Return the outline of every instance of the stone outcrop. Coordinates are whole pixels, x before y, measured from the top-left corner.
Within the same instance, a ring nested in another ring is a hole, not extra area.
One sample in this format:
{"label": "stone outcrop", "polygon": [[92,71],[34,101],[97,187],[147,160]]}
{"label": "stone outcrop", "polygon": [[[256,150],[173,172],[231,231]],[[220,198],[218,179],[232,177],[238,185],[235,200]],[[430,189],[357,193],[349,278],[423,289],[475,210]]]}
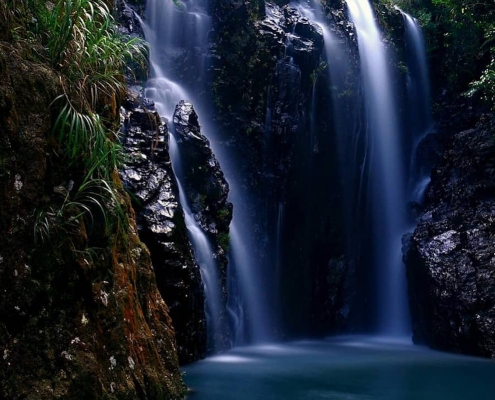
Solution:
{"label": "stone outcrop", "polygon": [[448,119],[443,120],[436,143],[441,143],[444,149],[441,160],[432,170],[430,184],[426,192],[426,199],[414,233],[403,238],[413,324],[413,338],[416,343],[423,343],[439,349],[491,357],[495,357],[495,166],[495,121],[492,115],[482,115],[474,125],[465,122],[471,120],[469,109],[459,116],[455,109],[450,112]]}
{"label": "stone outcrop", "polygon": [[[77,218],[77,223],[57,219],[57,215],[73,198],[81,172],[70,167],[53,152],[52,117],[47,107],[57,95],[63,92],[58,75],[48,67],[22,57],[22,49],[2,42],[0,56],[0,292],[0,397],[7,399],[89,399],[93,398],[124,399],[182,399],[184,389],[178,364],[175,339],[167,307],[158,291],[148,251],[139,240],[129,199],[121,187],[117,191],[117,200],[129,220],[128,228],[115,229],[110,237],[96,216],[93,222]],[[114,184],[120,185],[116,175]]]}
{"label": "stone outcrop", "polygon": [[[183,187],[192,211],[201,227],[207,234],[211,240],[216,242],[218,257],[224,259],[228,244],[228,240],[222,239],[222,236],[228,235],[229,227],[232,216],[232,205],[227,199],[229,191],[229,187],[220,166],[211,149],[209,140],[202,134],[197,115],[192,104],[186,101],[180,101],[176,108],[173,118],[174,129],[181,158],[182,170],[184,178]],[[225,269],[226,265],[226,259],[221,261]]]}
{"label": "stone outcrop", "polygon": [[167,125],[162,121],[156,110],[152,101],[142,97],[138,88],[133,97],[124,102],[123,119],[123,145],[126,152],[126,161],[121,174],[125,186],[133,195],[133,205],[136,211],[140,237],[150,250],[159,289],[170,308],[170,314],[175,328],[180,362],[187,363],[204,357],[206,352],[206,327],[204,307],[204,295],[199,268],[196,263],[186,230],[183,213],[179,200],[178,188],[172,169],[169,153],[169,137]]}
{"label": "stone outcrop", "polygon": [[[186,101],[180,101],[175,110],[173,117],[174,133],[180,155],[179,164],[182,188],[195,219],[207,237],[212,248],[213,256],[218,266],[223,298],[223,309],[219,326],[227,326],[226,304],[227,300],[227,266],[228,262],[227,255],[229,244],[229,227],[232,217],[232,205],[227,199],[229,191],[229,187],[220,166],[211,149],[209,140],[202,133],[197,114],[192,104]],[[229,344],[228,332],[220,339],[221,347],[225,349]]]}

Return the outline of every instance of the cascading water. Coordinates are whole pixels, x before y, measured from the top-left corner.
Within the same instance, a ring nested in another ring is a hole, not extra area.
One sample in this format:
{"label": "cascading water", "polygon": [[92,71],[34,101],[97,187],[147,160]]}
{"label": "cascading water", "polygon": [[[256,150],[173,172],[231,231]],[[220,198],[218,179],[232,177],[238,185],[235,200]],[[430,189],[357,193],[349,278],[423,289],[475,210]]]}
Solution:
{"label": "cascading water", "polygon": [[[350,67],[349,56],[349,49],[330,28],[320,1],[316,0],[311,0],[307,2],[291,4],[310,20],[315,22],[321,28],[324,39],[323,60],[327,62],[328,80],[327,90],[329,91],[332,105],[331,111],[332,115],[339,156],[342,197],[342,211],[346,237],[346,246],[348,254],[352,253],[358,246],[356,242],[363,215],[359,204],[363,197],[358,190],[356,191],[354,182],[366,182],[362,177],[363,173],[358,166],[364,164],[362,160],[363,156],[359,150],[360,144],[363,140],[360,136],[362,130],[357,127],[360,118],[349,117],[349,110],[356,110],[355,104],[349,105],[349,96],[343,95],[348,91],[352,91],[356,88],[351,88],[347,79]],[[312,99],[310,112],[312,131],[316,125],[315,110],[316,102]],[[316,89],[316,83],[313,87],[313,97]]]}
{"label": "cascading water", "polygon": [[[146,38],[150,46],[150,75],[144,95],[154,100],[159,113],[171,120],[176,104],[181,100],[191,98],[174,72],[175,60],[182,54],[189,52],[195,54],[197,60],[202,58],[200,49],[204,46],[209,28],[209,18],[202,10],[200,3],[190,2],[186,5],[177,5],[172,2],[163,2],[156,0],[150,0],[147,6],[146,22],[141,21]],[[217,263],[212,257],[213,253],[209,241],[195,219],[190,208],[181,183],[180,173],[182,169],[179,150],[175,139],[171,133],[170,138],[170,155],[179,190],[179,199],[184,212],[185,222],[194,252],[196,260],[199,265],[205,293],[205,307],[207,322],[207,345],[211,352],[220,348],[219,337],[223,334],[225,328],[220,325],[222,304],[220,282]],[[195,35],[188,34],[195,31]]]}
{"label": "cascading water", "polygon": [[[146,38],[150,45],[150,77],[147,84],[145,95],[154,100],[159,113],[170,120],[177,104],[181,100],[188,100],[192,102],[201,118],[203,131],[208,137],[213,150],[221,165],[230,187],[229,200],[234,204],[234,213],[230,229],[230,246],[228,280],[229,297],[228,302],[229,314],[233,328],[233,343],[242,343],[247,335],[251,341],[269,340],[271,330],[262,283],[258,276],[257,262],[253,259],[250,228],[249,211],[245,210],[246,197],[240,188],[234,175],[234,167],[229,157],[214,136],[215,131],[209,122],[208,106],[200,96],[206,80],[206,68],[205,61],[211,22],[207,12],[207,0],[193,0],[176,4],[172,1],[148,0],[147,4],[146,21],[142,22]],[[221,299],[216,294],[219,290],[218,273],[209,272],[207,277],[205,268],[218,270],[215,261],[206,255],[209,244],[204,234],[195,222],[193,216],[188,214],[189,207],[181,189],[181,204],[190,223],[188,228],[198,262],[202,267],[202,275],[207,297],[208,319],[215,319]],[[177,149],[171,156],[174,166],[180,165],[180,155]],[[215,321],[208,321],[208,329],[219,330]],[[186,59],[187,70],[180,69]],[[172,145],[175,139],[171,138]]]}
{"label": "cascading water", "polygon": [[[324,37],[324,58],[328,63],[328,81],[338,145],[342,155],[341,166],[343,182],[353,182],[343,189],[344,216],[349,238],[353,237],[361,217],[355,217],[356,210],[369,191],[371,199],[374,229],[374,263],[380,285],[377,296],[379,313],[378,329],[381,333],[406,334],[408,325],[407,300],[399,241],[405,225],[402,209],[405,203],[404,176],[401,165],[399,131],[389,68],[387,64],[385,48],[368,2],[352,0],[347,1],[351,17],[357,30],[362,70],[363,89],[366,99],[367,129],[362,129],[345,117],[345,104],[341,94],[349,64],[344,47],[338,41],[326,22],[320,3],[315,0],[310,3],[293,5],[305,16],[319,25]],[[177,102],[186,98],[192,101],[202,117],[203,129],[210,137],[211,144],[222,165],[231,189],[229,198],[234,204],[229,261],[228,284],[229,293],[228,308],[235,343],[268,340],[273,329],[267,306],[267,284],[263,282],[253,250],[249,207],[244,205],[246,197],[236,179],[232,160],[226,155],[221,142],[211,137],[215,132],[208,123],[208,106],[195,97],[195,84],[183,77],[195,74],[205,80],[204,59],[210,22],[205,3],[198,0],[179,5],[151,0],[148,4],[145,32],[150,45],[151,74],[145,94],[154,99],[161,114],[170,118]],[[416,89],[418,73],[423,74],[423,64],[419,63],[410,77],[411,94]],[[188,57],[191,72],[177,71],[178,60]],[[317,138],[311,128],[310,155],[317,151]],[[317,126],[315,110],[311,109],[311,127]],[[277,231],[277,252],[281,250],[281,232]],[[357,148],[367,141],[369,145],[363,151]],[[283,225],[283,215],[279,214],[278,227]],[[370,177],[364,178],[366,164]],[[426,84],[417,92],[425,93]],[[313,109],[318,102],[313,98]],[[313,97],[317,89],[314,84]],[[267,121],[271,114],[267,111]],[[348,249],[354,247],[348,243]]]}
{"label": "cascading water", "polygon": [[419,135],[423,134],[431,128],[431,108],[430,89],[428,69],[424,40],[422,32],[417,20],[401,10],[404,19],[405,27],[405,38],[408,58],[407,61],[408,72],[407,87],[410,106],[413,107],[409,112],[410,118],[408,122],[413,125],[409,127],[413,132],[414,139],[417,139]]}
{"label": "cascading water", "polygon": [[190,93],[186,89],[187,85],[193,86],[193,82],[184,82],[183,71],[178,69],[181,64],[178,60],[188,57],[188,76],[191,77],[197,74],[202,75],[204,68],[203,62],[207,41],[207,35],[210,29],[210,19],[205,10],[207,6],[206,1],[198,0],[183,2],[176,4],[172,1],[150,0],[147,3],[146,21],[144,28],[146,39],[150,45],[150,75],[145,93],[147,97],[154,99],[159,110],[165,117],[170,118],[175,110],[175,106],[180,100],[191,99]]}
{"label": "cascading water", "polygon": [[399,9],[403,16],[405,28],[405,40],[407,51],[407,67],[408,71],[407,82],[408,106],[408,120],[409,134],[412,140],[410,154],[411,154],[409,172],[409,196],[411,200],[419,202],[423,200],[425,190],[430,180],[430,170],[422,170],[417,162],[417,153],[419,144],[432,130],[430,87],[425,45],[423,35],[417,20],[406,13]]}
{"label": "cascading water", "polygon": [[405,335],[409,333],[409,320],[405,272],[401,259],[401,236],[405,229],[405,219],[403,208],[405,204],[404,179],[400,150],[399,124],[397,117],[396,101],[391,81],[392,77],[385,47],[370,4],[367,0],[346,0],[351,20],[354,24],[357,33],[366,110],[366,114],[370,135],[369,167],[372,196],[372,205],[374,231],[373,244],[374,267],[377,275],[377,332],[386,335]]}

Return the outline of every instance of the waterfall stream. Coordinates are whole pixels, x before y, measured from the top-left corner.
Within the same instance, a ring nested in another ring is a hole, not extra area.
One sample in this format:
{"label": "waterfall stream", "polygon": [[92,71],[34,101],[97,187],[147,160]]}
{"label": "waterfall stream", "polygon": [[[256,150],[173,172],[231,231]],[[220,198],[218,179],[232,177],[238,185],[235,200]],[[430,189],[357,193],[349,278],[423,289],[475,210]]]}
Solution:
{"label": "waterfall stream", "polygon": [[373,266],[376,272],[377,292],[377,332],[386,335],[407,335],[409,331],[409,319],[405,272],[401,259],[401,237],[406,225],[404,216],[405,196],[404,186],[405,176],[401,160],[401,142],[398,116],[397,101],[392,84],[392,72],[390,68],[389,56],[369,2],[365,0],[347,0],[350,17],[355,26],[358,42],[367,119],[370,135],[369,170],[370,168],[372,210],[374,231],[373,244]]}
{"label": "waterfall stream", "polygon": [[[211,28],[211,21],[207,13],[208,3],[204,0],[193,0],[176,4],[171,1],[148,0],[145,21],[141,21],[146,39],[150,45],[150,74],[145,92],[146,97],[153,99],[160,114],[171,120],[176,104],[181,100],[188,100],[192,102],[200,118],[203,134],[208,137],[213,151],[220,163],[230,187],[229,199],[234,205],[233,219],[230,228],[230,244],[228,274],[229,297],[227,306],[233,333],[233,343],[241,344],[247,339],[257,342],[269,339],[271,329],[267,310],[263,285],[259,284],[259,272],[254,254],[252,240],[250,239],[252,226],[245,203],[247,196],[237,183],[235,164],[215,133],[215,128],[211,122],[208,100],[202,98],[203,87],[207,79],[205,58],[208,44],[208,33]],[[186,222],[198,263],[201,267],[202,277],[205,288],[207,311],[207,327],[216,331],[220,329],[216,321],[221,305],[218,266],[211,256],[211,247],[206,237],[192,216],[182,189],[180,188],[180,201],[185,213]],[[180,164],[180,153],[171,137],[171,156],[174,167]],[[179,70],[187,58],[187,71]],[[214,337],[216,333],[209,333],[208,338]]]}
{"label": "waterfall stream", "polygon": [[410,200],[422,203],[425,191],[430,180],[430,173],[429,169],[423,170],[417,161],[418,146],[425,137],[433,131],[431,112],[430,86],[425,45],[422,32],[417,20],[401,10],[399,10],[403,16],[405,28],[405,40],[407,51],[407,66],[408,70],[407,83],[407,88],[409,112],[408,126],[411,139],[410,150],[409,181],[408,188]]}
{"label": "waterfall stream", "polygon": [[[366,121],[363,126],[346,114],[345,97],[341,96],[349,67],[348,49],[337,38],[331,30],[320,3],[315,1],[290,4],[321,28],[324,40],[323,58],[328,64],[328,85],[336,142],[339,148],[342,189],[342,211],[347,238],[347,253],[353,248],[364,217],[369,211],[373,228],[372,263],[376,274],[377,332],[387,335],[406,335],[410,331],[404,268],[401,259],[401,237],[406,228],[404,208],[407,197],[422,197],[427,183],[424,176],[416,176],[414,188],[407,181],[414,173],[403,168],[403,146],[407,140],[402,138],[397,106],[398,101],[392,84],[393,76],[386,47],[368,1],[347,0],[348,11],[357,31]],[[273,273],[262,273],[255,249],[248,201],[249,196],[241,186],[235,162],[213,126],[209,103],[200,96],[207,78],[205,60],[211,23],[205,0],[195,0],[177,4],[150,0],[143,28],[150,47],[151,70],[145,94],[154,100],[160,113],[170,119],[178,100],[187,99],[193,103],[200,117],[203,132],[210,140],[212,148],[219,160],[230,186],[229,200],[234,203],[234,214],[230,229],[230,246],[228,276],[228,311],[234,344],[269,340],[274,329],[269,302],[269,286],[279,295],[283,254],[284,199],[280,199],[276,224],[276,256]],[[410,103],[414,104],[410,127],[409,153],[413,155],[421,136],[430,126],[427,70],[421,33],[414,19],[404,14],[408,55],[408,95]],[[214,320],[221,302],[219,295],[218,268],[213,260],[205,264],[209,243],[198,237],[200,229],[192,215],[185,216],[197,259],[200,264],[207,297],[207,317]],[[308,158],[318,150],[315,79],[311,99]],[[180,155],[171,138],[173,164],[177,174]],[[186,72],[177,70],[186,57],[191,70]],[[190,207],[181,190],[180,199],[186,215]],[[270,133],[271,110],[267,108],[266,129]],[[291,57],[288,66],[291,78],[296,71]],[[267,285],[264,274],[277,280]],[[208,329],[218,330],[214,322],[208,321]],[[411,159],[411,168],[415,168],[414,155]]]}

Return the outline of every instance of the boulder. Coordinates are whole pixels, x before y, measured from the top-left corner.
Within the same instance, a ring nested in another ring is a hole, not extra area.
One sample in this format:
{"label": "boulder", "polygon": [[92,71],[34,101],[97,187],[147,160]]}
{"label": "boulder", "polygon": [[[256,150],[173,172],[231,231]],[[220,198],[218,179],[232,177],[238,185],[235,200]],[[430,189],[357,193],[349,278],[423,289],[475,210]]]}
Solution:
{"label": "boulder", "polygon": [[445,147],[441,161],[433,168],[423,211],[413,234],[405,238],[404,259],[406,263],[413,323],[413,338],[416,343],[423,343],[439,349],[491,357],[495,357],[495,241],[495,141],[493,116],[483,116],[475,127],[458,132],[452,126],[440,133],[444,138]]}

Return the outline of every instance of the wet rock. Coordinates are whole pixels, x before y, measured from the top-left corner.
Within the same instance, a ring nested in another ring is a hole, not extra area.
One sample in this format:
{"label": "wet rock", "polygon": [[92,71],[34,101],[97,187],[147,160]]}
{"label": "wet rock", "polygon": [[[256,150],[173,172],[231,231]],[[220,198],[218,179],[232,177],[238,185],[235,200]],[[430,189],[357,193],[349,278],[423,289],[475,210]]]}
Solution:
{"label": "wet rock", "polygon": [[449,122],[440,128],[445,146],[442,159],[433,169],[431,175],[432,180],[426,194],[425,209],[412,236],[405,239],[405,259],[409,283],[410,302],[413,320],[414,342],[424,343],[436,348],[491,357],[495,357],[495,338],[493,334],[495,327],[495,226],[495,140],[493,115],[481,117],[476,127],[456,132]]}
{"label": "wet rock", "polygon": [[[217,261],[220,269],[221,282],[224,305],[226,305],[227,295],[226,279],[227,275],[227,254],[229,242],[229,227],[232,216],[232,205],[227,199],[229,191],[229,187],[220,166],[211,149],[209,140],[202,134],[197,114],[192,104],[186,101],[180,101],[175,110],[173,120],[175,135],[181,156],[180,160],[182,171],[181,181],[187,200],[196,220],[207,236],[214,251],[214,257]],[[228,347],[228,337],[223,337],[224,347]],[[224,307],[222,318],[226,320],[226,311]]]}
{"label": "wet rock", "polygon": [[266,3],[266,17],[256,23],[257,30],[261,36],[260,40],[266,43],[269,48],[280,51],[280,48],[284,48],[284,52],[287,57],[291,57],[296,65],[303,68],[310,68],[318,62],[323,46],[323,32],[319,26],[305,17],[297,10],[289,6],[280,7],[272,3]]}
{"label": "wet rock", "polygon": [[[273,307],[281,324],[279,328],[290,335],[300,336],[335,331],[334,316],[343,308],[340,289],[331,286],[345,275],[338,264],[329,264],[329,260],[340,259],[343,252],[342,232],[338,232],[339,217],[335,211],[339,208],[338,190],[324,190],[338,185],[335,145],[333,132],[334,122],[329,111],[332,107],[328,86],[328,74],[322,61],[323,35],[319,26],[306,18],[295,7],[287,6],[288,1],[265,2],[261,5],[246,1],[237,1],[235,8],[229,0],[213,0],[212,67],[217,139],[235,159],[239,172],[238,185],[249,200],[235,207],[242,208],[242,215],[250,215],[252,226],[253,259],[261,272],[261,287],[273,288],[267,308]],[[336,23],[331,26],[339,35],[340,40],[348,40],[349,23],[340,25]],[[344,22],[343,4],[339,3],[339,10],[328,11],[329,19]],[[319,123],[317,127],[311,127],[310,119],[317,114]],[[270,275],[276,266],[278,277]],[[322,171],[330,171],[331,177],[323,175]],[[274,281],[281,282],[275,291]],[[353,115],[355,110],[345,110]],[[346,93],[354,93],[346,87]],[[281,308],[273,304],[285,304]]]}
{"label": "wet rock", "polygon": [[119,31],[123,34],[132,37],[144,37],[144,33],[138,15],[142,15],[144,6],[140,0],[128,1],[121,0],[117,0],[115,5],[117,12],[116,14],[117,18]]}
{"label": "wet rock", "polygon": [[181,160],[184,176],[184,188],[192,210],[202,229],[209,235],[211,240],[218,241],[217,234],[228,234],[228,229],[232,215],[232,204],[227,201],[229,187],[218,162],[211,150],[209,140],[202,134],[197,115],[191,103],[182,100],[177,106],[173,117],[173,121],[178,145],[181,153]]}
{"label": "wet rock", "polygon": [[206,350],[206,330],[204,308],[204,296],[200,273],[195,261],[185,226],[183,212],[178,199],[178,191],[169,156],[168,131],[167,125],[163,122],[150,100],[139,96],[139,92],[134,90],[135,97],[127,99],[122,110],[123,120],[123,145],[126,152],[126,162],[120,173],[125,186],[133,196],[133,204],[136,211],[140,237],[150,250],[159,289],[169,307],[176,335],[180,363],[187,363],[204,357]]}

